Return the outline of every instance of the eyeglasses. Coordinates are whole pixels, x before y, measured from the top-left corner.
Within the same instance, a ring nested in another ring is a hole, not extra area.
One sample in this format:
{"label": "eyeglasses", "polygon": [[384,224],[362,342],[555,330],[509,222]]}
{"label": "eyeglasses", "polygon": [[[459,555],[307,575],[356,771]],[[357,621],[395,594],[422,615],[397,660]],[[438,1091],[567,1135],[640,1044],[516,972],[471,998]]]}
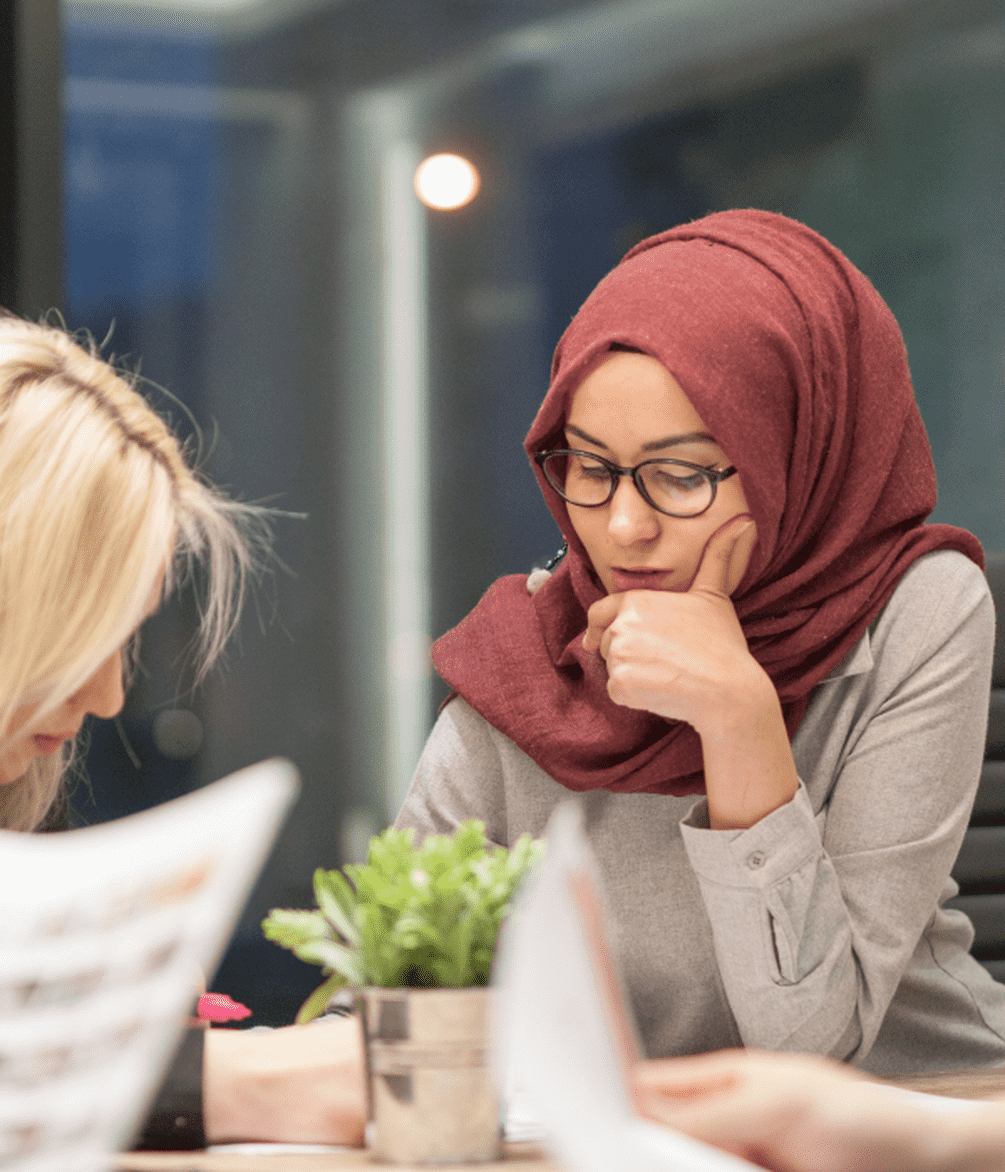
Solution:
{"label": "eyeglasses", "polygon": [[553,450],[536,453],[534,457],[549,483],[567,502],[581,507],[596,508],[607,504],[614,497],[621,476],[630,476],[643,499],[652,507],[663,514],[680,518],[695,518],[709,509],[714,501],[718,484],[736,473],[735,466],[720,470],[680,460],[652,459],[631,467],[622,467],[594,454],[577,450]]}

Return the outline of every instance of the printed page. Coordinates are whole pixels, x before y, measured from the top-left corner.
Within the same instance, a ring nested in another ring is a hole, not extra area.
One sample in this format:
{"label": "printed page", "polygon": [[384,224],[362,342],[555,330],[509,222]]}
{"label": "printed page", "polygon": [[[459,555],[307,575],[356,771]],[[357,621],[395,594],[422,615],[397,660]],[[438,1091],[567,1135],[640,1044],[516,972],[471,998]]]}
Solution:
{"label": "printed page", "polygon": [[494,1057],[499,1085],[519,1086],[545,1130],[549,1144],[570,1172],[739,1172],[755,1166],[635,1116],[626,1072],[639,1050],[613,957],[604,936],[596,867],[584,834],[579,804],[570,800],[556,809],[547,829],[547,852],[510,918],[501,948],[498,976],[500,986],[494,1025]]}
{"label": "printed page", "polygon": [[0,1166],[11,1172],[88,1172],[108,1167],[108,1153],[128,1143],[156,1089],[198,992],[200,973],[211,974],[298,787],[296,771],[287,761],[268,761],[155,809],[96,827],[47,836],[0,832],[0,914],[4,929],[0,949]]}

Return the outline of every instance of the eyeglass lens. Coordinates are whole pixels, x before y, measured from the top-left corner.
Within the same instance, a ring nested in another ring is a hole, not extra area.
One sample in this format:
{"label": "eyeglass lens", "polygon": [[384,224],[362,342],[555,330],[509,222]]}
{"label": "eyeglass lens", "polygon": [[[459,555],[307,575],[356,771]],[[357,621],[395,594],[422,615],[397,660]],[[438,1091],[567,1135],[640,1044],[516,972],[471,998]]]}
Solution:
{"label": "eyeglass lens", "polygon": [[[703,472],[687,465],[665,460],[646,462],[639,466],[639,477],[650,500],[657,508],[678,516],[698,515],[710,506],[714,495],[713,484]],[[551,485],[571,503],[587,507],[603,505],[612,496],[612,483],[617,477],[604,464],[584,454],[555,453],[544,461],[544,471]]]}

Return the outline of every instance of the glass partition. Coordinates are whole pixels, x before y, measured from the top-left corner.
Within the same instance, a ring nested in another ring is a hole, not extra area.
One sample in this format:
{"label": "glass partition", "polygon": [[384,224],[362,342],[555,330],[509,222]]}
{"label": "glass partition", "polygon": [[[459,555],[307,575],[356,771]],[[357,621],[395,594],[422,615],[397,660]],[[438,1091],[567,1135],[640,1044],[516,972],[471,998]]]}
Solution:
{"label": "glass partition", "polygon": [[[201,430],[209,474],[239,496],[275,506],[278,554],[224,668],[193,698],[176,666],[192,626],[184,599],[149,625],[143,677],[117,731],[96,729],[89,762],[94,794],[78,789],[74,813],[86,822],[152,803],[269,754],[289,755],[304,773],[304,796],[256,893],[219,985],[257,1008],[257,1020],[287,1020],[315,974],[282,969],[286,954],[260,941],[256,922],[270,905],[303,905],[313,868],[352,858],[394,814],[445,689],[429,672],[428,642],[460,620],[497,575],[526,572],[560,544],[520,445],[547,385],[550,354],[563,328],[594,283],[643,235],[722,207],[758,205],[794,214],[827,235],[872,277],[902,322],[943,489],[936,517],[972,528],[990,548],[1004,549],[1002,368],[1005,240],[999,195],[1005,175],[1005,14],[996,1],[795,0],[765,4],[755,28],[746,1],[370,0],[182,4],[74,0],[65,4],[66,318],[87,328],[183,402],[169,406],[183,430]],[[482,177],[477,197],[453,212],[422,207],[411,186],[420,159],[444,150],[469,158]]]}

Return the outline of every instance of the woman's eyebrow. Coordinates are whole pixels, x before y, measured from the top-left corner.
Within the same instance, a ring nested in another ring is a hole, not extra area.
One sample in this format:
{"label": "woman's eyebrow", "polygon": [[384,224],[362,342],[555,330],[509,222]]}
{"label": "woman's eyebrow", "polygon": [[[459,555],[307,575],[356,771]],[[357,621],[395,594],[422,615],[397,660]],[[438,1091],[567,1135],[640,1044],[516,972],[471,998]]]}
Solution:
{"label": "woman's eyebrow", "polygon": [[[713,436],[704,432],[691,432],[665,438],[643,444],[642,451],[654,451],[680,444],[697,441],[716,442]],[[591,444],[605,450],[609,450],[606,444],[589,435],[574,425],[566,424],[564,430]]]}

